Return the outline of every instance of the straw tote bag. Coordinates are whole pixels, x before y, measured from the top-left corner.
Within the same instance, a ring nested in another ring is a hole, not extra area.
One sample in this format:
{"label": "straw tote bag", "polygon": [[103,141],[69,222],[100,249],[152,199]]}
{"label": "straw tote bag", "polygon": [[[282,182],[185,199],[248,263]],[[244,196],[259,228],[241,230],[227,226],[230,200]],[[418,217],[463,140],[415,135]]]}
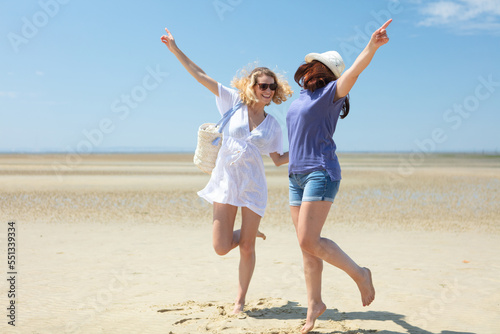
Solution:
{"label": "straw tote bag", "polygon": [[216,159],[222,143],[222,131],[236,110],[243,104],[240,102],[224,114],[220,121],[217,124],[213,123],[205,123],[200,126],[198,130],[198,136],[197,145],[193,160],[194,164],[204,172],[210,175],[215,165]]}

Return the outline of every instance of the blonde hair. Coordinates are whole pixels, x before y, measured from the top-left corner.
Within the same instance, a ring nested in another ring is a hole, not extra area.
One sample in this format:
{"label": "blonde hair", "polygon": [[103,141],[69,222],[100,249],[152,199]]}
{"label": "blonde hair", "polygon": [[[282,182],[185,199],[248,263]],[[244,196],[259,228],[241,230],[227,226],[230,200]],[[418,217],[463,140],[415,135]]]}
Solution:
{"label": "blonde hair", "polygon": [[239,90],[239,94],[243,103],[250,106],[258,102],[258,101],[253,88],[257,82],[257,78],[263,75],[273,77],[278,86],[271,101],[278,105],[285,101],[292,96],[293,92],[287,81],[283,75],[277,74],[268,68],[264,67],[255,67],[249,74],[247,69],[240,70],[239,76],[234,77],[231,83],[232,86]]}

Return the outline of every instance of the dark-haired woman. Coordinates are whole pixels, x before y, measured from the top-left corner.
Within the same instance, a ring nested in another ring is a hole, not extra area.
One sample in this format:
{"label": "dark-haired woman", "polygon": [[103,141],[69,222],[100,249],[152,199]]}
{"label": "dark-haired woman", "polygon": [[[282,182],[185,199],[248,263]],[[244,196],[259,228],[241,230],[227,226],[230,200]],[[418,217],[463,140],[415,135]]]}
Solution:
{"label": "dark-haired woman", "polygon": [[292,103],[287,114],[287,123],[289,143],[289,185],[291,214],[303,256],[304,269],[308,300],[308,309],[306,322],[301,333],[308,333],[314,326],[314,321],[327,309],[321,298],[321,285],[323,260],[345,271],[356,283],[360,291],[363,306],[367,306],[374,300],[375,294],[370,270],[359,266],[333,241],[321,236],[321,231],[340,185],[341,173],[336,153],[336,146],[333,137],[338,119],[346,117],[349,111],[349,101],[348,94],[361,73],[369,64],[378,48],[389,41],[385,30],[392,20],[389,20],[372,34],[370,41],[351,67],[342,74],[345,66],[341,57],[337,52],[331,51],[320,54],[314,53],[308,54],[305,58],[306,63],[301,65],[296,72],[294,79],[303,89],[300,93],[300,97]]}

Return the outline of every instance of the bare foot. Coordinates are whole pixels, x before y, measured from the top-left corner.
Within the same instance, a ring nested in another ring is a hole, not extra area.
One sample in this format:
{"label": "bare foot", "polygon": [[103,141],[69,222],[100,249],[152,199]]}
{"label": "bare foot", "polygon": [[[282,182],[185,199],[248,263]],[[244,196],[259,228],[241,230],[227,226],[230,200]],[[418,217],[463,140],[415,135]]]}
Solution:
{"label": "bare foot", "polygon": [[301,330],[301,333],[308,333],[314,328],[315,320],[324,313],[326,309],[326,305],[323,302],[316,304],[311,307],[308,308],[307,316],[305,324]]}
{"label": "bare foot", "polygon": [[372,280],[371,271],[367,268],[362,268],[363,272],[363,277],[357,282],[356,282],[360,291],[362,300],[363,306],[367,306],[371,304],[375,297],[375,291]]}
{"label": "bare foot", "polygon": [[257,237],[259,237],[263,239],[264,240],[266,240],[266,235],[258,230],[257,233]]}
{"label": "bare foot", "polygon": [[233,313],[233,314],[237,314],[242,312],[244,308],[244,303],[245,302],[241,303],[236,302],[234,306]]}

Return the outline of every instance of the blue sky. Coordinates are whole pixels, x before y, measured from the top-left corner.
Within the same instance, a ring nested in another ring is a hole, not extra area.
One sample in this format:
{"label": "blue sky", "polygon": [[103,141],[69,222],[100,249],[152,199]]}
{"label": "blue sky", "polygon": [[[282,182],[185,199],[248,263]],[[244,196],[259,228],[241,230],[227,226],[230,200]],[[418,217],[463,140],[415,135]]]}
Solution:
{"label": "blue sky", "polygon": [[148,152],[193,151],[196,144],[196,130],[201,123],[218,121],[218,116],[213,95],[193,79],[160,41],[165,26],[172,32],[179,47],[214,79],[227,86],[239,69],[255,62],[285,74],[296,94],[281,106],[271,105],[266,110],[277,118],[282,126],[286,143],[286,111],[300,90],[292,76],[307,53],[338,50],[349,68],[368,40],[368,34],[390,17],[394,20],[387,30],[391,41],[380,49],[351,92],[351,112],[346,119],[340,120],[334,137],[339,151],[412,152],[500,152],[500,4],[497,0],[379,1],[275,0],[140,1],[13,0],[0,2],[0,51],[0,152],[66,152],[85,153],[117,151]]}

